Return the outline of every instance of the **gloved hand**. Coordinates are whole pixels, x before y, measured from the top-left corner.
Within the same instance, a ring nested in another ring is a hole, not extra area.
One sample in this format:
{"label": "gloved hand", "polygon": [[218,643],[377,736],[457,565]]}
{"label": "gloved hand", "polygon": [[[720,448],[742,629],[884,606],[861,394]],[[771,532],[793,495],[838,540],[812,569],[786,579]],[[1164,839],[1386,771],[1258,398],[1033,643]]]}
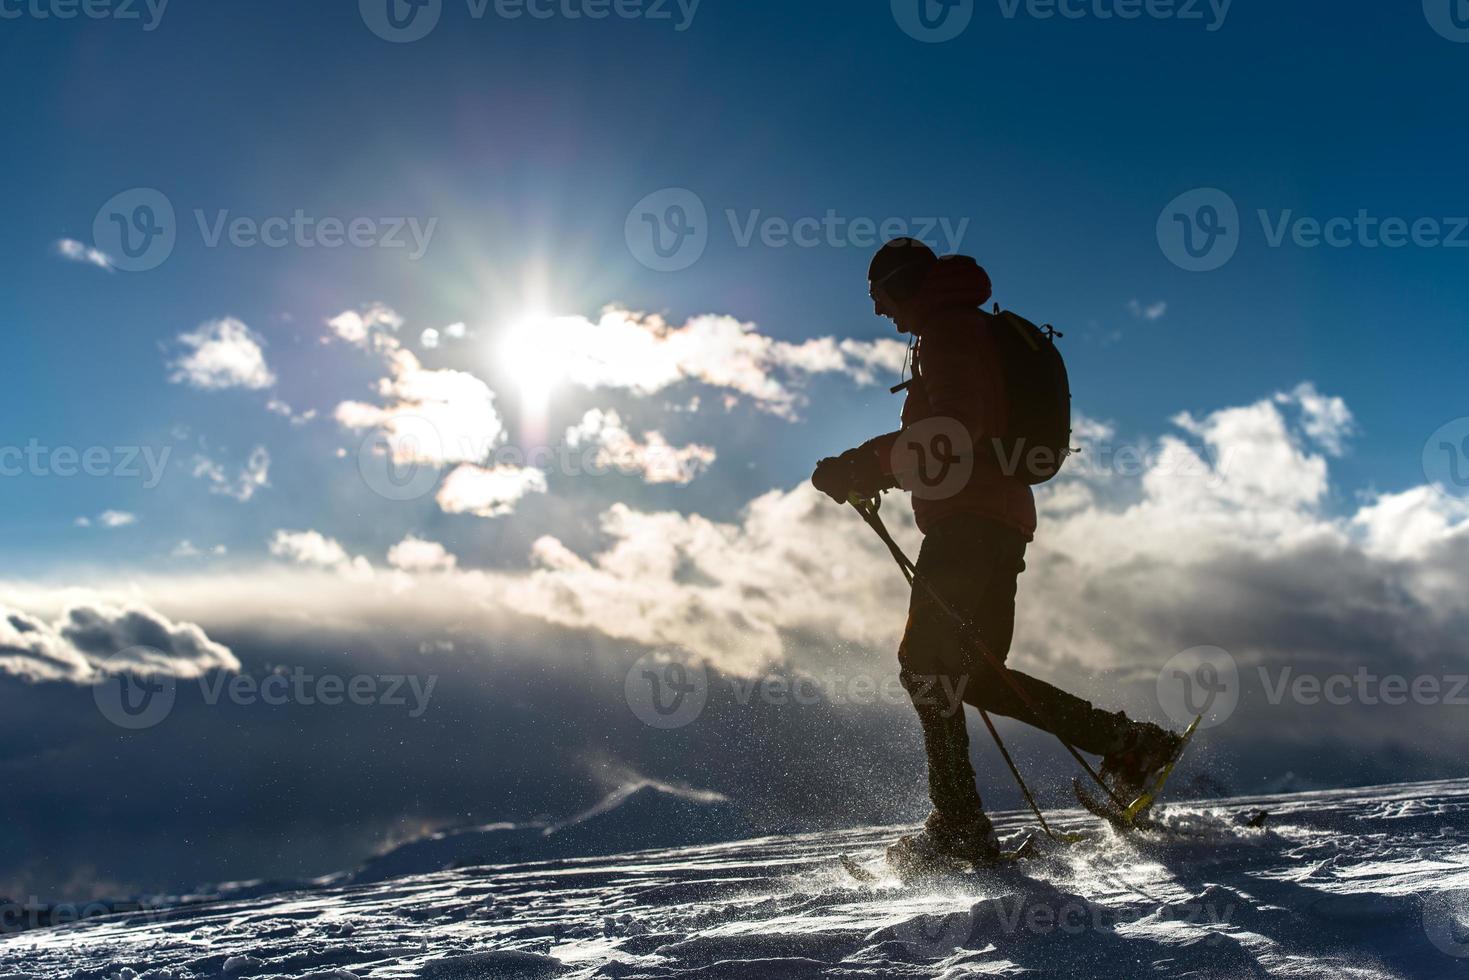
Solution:
{"label": "gloved hand", "polygon": [[851,495],[855,493],[865,498],[875,497],[880,491],[897,486],[896,480],[892,475],[883,473],[879,455],[869,445],[850,450],[837,457],[824,459],[819,462],[812,476],[812,485],[839,503],[846,503]]}

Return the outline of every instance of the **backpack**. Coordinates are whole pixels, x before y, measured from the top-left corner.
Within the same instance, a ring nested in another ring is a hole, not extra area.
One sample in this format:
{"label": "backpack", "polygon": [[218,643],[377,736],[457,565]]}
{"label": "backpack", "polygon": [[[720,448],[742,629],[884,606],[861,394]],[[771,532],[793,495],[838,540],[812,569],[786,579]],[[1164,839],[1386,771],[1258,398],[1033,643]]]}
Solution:
{"label": "backpack", "polygon": [[1055,477],[1071,451],[1071,395],[1067,369],[1055,338],[1063,336],[1048,325],[1041,327],[1012,312],[1000,310],[997,304],[993,313],[983,313],[1000,353],[1007,391],[1008,425],[1004,436],[993,441],[997,460],[1005,474],[1013,475],[1032,486],[1044,483]]}

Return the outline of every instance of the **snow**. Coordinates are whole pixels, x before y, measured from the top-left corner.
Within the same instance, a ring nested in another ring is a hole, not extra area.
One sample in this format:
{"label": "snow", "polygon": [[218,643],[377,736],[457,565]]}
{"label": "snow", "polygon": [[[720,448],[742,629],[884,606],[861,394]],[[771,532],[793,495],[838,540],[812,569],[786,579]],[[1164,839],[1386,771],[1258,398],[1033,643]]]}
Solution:
{"label": "snow", "polygon": [[[1162,815],[1176,833],[1165,838],[1120,838],[1078,810],[1057,815],[1061,828],[1092,830],[1093,838],[1069,848],[1046,844],[1037,860],[927,887],[904,887],[885,870],[880,848],[904,828],[883,828],[673,846],[607,856],[542,855],[539,859],[476,865],[473,855],[501,839],[523,852],[530,839],[495,826],[408,845],[353,877],[340,876],[270,894],[256,889],[167,908],[108,915],[0,938],[0,980],[196,980],[207,977],[284,980],[593,978],[1040,977],[1110,978],[1469,977],[1469,780],[1178,804]],[[678,794],[633,792],[593,814],[556,847],[597,846],[596,821],[608,819],[603,846],[623,841],[629,826],[658,824],[658,807],[687,807]],[[878,875],[876,883],[858,884],[834,859],[850,852]],[[997,820],[1011,842],[1030,825],[1018,812]],[[1263,808],[1273,815],[1263,829],[1247,827],[1247,818]],[[704,832],[717,834],[732,827],[721,818],[704,820]]]}

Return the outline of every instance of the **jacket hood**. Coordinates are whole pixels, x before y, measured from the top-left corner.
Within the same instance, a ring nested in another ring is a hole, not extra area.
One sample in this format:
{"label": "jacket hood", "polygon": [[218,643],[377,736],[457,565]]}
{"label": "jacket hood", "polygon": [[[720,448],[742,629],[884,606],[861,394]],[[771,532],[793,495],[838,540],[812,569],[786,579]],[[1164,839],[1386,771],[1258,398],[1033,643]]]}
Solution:
{"label": "jacket hood", "polygon": [[988,274],[973,258],[966,256],[948,256],[938,261],[925,278],[916,298],[922,315],[926,315],[954,309],[976,309],[985,305],[992,297],[992,285]]}

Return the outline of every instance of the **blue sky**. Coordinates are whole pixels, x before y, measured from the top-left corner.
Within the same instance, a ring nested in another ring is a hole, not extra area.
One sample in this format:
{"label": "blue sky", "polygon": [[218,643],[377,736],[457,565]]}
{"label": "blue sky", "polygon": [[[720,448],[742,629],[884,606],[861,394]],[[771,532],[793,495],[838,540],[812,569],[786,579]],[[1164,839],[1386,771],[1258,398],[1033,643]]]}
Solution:
{"label": "blue sky", "polygon": [[[1462,250],[1267,247],[1255,212],[1445,218],[1469,211],[1459,172],[1463,134],[1452,122],[1466,49],[1435,34],[1417,9],[1234,5],[1218,31],[1206,21],[1005,18],[999,4],[980,4],[966,33],[945,44],[922,44],[901,33],[886,5],[705,4],[682,32],[674,20],[474,19],[464,4],[449,3],[435,32],[416,44],[385,44],[349,5],[168,6],[152,32],[136,21],[12,19],[4,32],[6,74],[30,94],[6,110],[12,193],[3,302],[9,360],[31,364],[0,407],[44,443],[155,442],[180,421],[240,455],[260,440],[288,459],[290,431],[246,433],[239,397],[209,397],[168,383],[159,345],[211,318],[237,316],[266,338],[286,389],[311,402],[310,341],[323,318],[372,299],[391,305],[416,325],[468,321],[484,343],[530,268],[545,267],[554,311],[591,313],[610,301],[671,314],[729,313],[778,338],[881,335],[863,294],[863,247],[738,247],[726,216],[930,217],[968,223],[961,247],[988,265],[1003,303],[1066,328],[1080,407],[1128,432],[1156,432],[1168,414],[1241,402],[1309,378],[1353,407],[1362,431],[1339,466],[1341,490],[1396,489],[1421,480],[1421,441],[1453,416],[1464,352]],[[7,535],[38,565],[85,547],[68,526],[76,515],[114,507],[138,511],[151,535],[187,518],[227,536],[240,515],[222,501],[140,495],[105,481],[10,480]],[[439,224],[422,261],[391,251],[204,248],[193,210],[249,215],[420,216]],[[132,186],[162,189],[180,212],[181,242],[162,268],[128,275],[57,260],[54,243],[63,236],[89,242],[97,208]],[[1153,231],[1158,212],[1175,195],[1202,185],[1226,189],[1243,211],[1246,241],[1224,269],[1187,274],[1165,260]],[[628,207],[663,186],[692,188],[710,208],[713,236],[703,259],[679,273],[653,273],[635,262],[621,235]],[[816,457],[887,423],[897,406],[878,389],[820,397],[803,430],[780,430],[781,454],[761,461],[769,486],[792,484]],[[1160,320],[1135,322],[1126,309],[1129,301],[1168,303]]]}
{"label": "blue sky", "polygon": [[[852,666],[888,677],[904,607],[885,553],[804,485],[814,461],[897,425],[895,337],[872,313],[853,222],[897,222],[984,263],[1004,305],[1062,329],[1088,461],[1117,446],[1147,446],[1148,466],[1125,472],[1078,464],[1041,495],[1041,528],[1022,587],[1021,654],[1030,670],[1163,721],[1158,665],[1200,645],[1232,650],[1245,681],[1231,738],[1206,747],[1212,775],[1235,789],[1455,774],[1453,710],[1320,715],[1267,701],[1254,666],[1448,672],[1463,663],[1469,503],[1422,459],[1431,434],[1468,438],[1465,247],[1371,247],[1350,224],[1361,214],[1469,244],[1461,96],[1469,51],[1444,4],[1191,4],[1203,17],[1102,18],[1112,0],[1065,5],[1082,17],[1040,17],[1046,6],[975,1],[962,34],[933,44],[904,32],[905,4],[707,0],[666,17],[571,18],[595,0],[555,0],[550,18],[474,16],[466,0],[443,0],[433,31],[395,44],[368,27],[386,3],[168,3],[156,20],[39,17],[65,0],[0,0],[7,225],[0,239],[0,353],[11,367],[0,450],[102,448],[109,466],[169,454],[156,487],[141,476],[5,475],[0,610],[0,705],[17,714],[8,764],[29,838],[0,855],[0,887],[63,887],[71,868],[97,867],[95,888],[334,870],[409,828],[576,812],[615,771],[716,788],[783,815],[814,769],[870,749],[873,769],[820,784],[832,819],[898,819],[922,792],[879,775],[917,757],[906,711],[799,713],[753,722],[736,709],[661,742],[626,711],[626,662],[674,646],[721,677]],[[292,707],[289,725],[267,712],[188,703],[153,731],[123,736],[102,722],[88,690],[104,656],[146,641],[182,680],[213,669],[261,677],[285,664],[371,663],[443,674],[437,710],[391,726]],[[258,224],[297,215],[420,230],[424,247],[282,247],[208,240],[221,219]],[[429,413],[441,424],[431,486],[406,501],[382,494],[358,463],[416,451],[400,420]],[[149,859],[108,861],[81,818],[112,776],[155,761],[162,774],[108,832]],[[150,268],[132,272],[109,222],[139,216],[140,188],[167,202],[175,244]],[[637,228],[695,201],[706,246],[657,271]],[[570,443],[632,462],[598,479],[492,458],[493,451]],[[1168,233],[1222,202],[1237,212],[1196,273]],[[151,834],[204,826],[225,810],[240,816],[183,865],[156,858]],[[827,217],[847,229],[808,248],[742,236],[749,225]],[[270,738],[281,752],[329,743],[288,776],[258,766],[253,751]],[[293,778],[316,794],[285,816],[261,804]],[[747,768],[795,746],[805,753],[763,787]],[[1299,218],[1335,226],[1343,245],[1313,247]],[[690,744],[729,752],[727,770],[691,764]],[[64,717],[64,754],[37,731]],[[910,548],[917,536],[895,500],[892,521]]]}

